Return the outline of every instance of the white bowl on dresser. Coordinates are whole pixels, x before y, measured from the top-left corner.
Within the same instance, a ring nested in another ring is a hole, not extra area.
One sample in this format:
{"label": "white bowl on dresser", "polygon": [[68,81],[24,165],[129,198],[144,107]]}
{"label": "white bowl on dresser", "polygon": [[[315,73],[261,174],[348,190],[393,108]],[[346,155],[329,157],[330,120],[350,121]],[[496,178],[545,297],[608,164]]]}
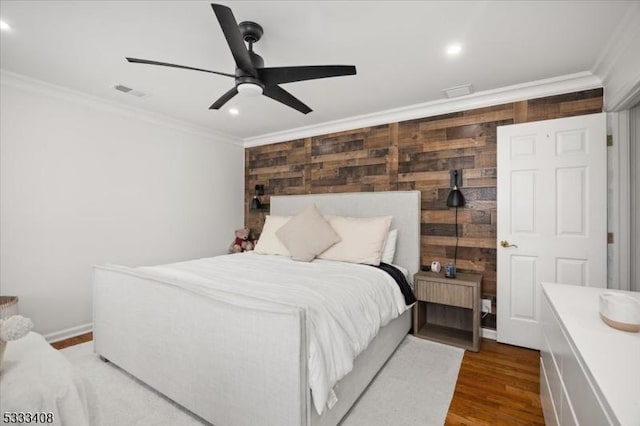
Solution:
{"label": "white bowl on dresser", "polygon": [[602,320],[608,325],[619,330],[631,332],[640,332],[640,303],[637,299],[621,293],[609,292],[605,292],[600,295],[599,302],[599,312]]}

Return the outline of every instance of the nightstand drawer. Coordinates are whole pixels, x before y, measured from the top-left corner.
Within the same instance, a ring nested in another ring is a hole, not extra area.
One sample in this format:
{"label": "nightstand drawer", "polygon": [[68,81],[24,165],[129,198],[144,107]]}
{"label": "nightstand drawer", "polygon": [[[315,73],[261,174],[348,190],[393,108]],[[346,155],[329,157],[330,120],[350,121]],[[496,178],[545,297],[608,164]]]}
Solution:
{"label": "nightstand drawer", "polygon": [[415,295],[417,299],[422,301],[466,308],[470,309],[474,309],[474,291],[473,287],[462,285],[457,285],[453,283],[443,283],[434,281],[418,280],[415,287]]}

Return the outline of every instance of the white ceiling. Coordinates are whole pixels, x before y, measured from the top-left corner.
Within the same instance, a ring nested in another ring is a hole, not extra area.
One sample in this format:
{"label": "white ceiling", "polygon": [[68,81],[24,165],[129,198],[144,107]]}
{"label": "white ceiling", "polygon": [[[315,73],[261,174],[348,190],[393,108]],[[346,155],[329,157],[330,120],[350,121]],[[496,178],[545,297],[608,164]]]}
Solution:
{"label": "white ceiling", "polygon": [[[265,66],[354,64],[358,75],[287,84],[282,86],[315,110],[306,116],[263,96],[256,98],[235,97],[220,111],[208,110],[211,103],[234,85],[231,78],[193,71],[127,63],[124,58],[129,56],[233,73],[234,63],[214,14],[208,1],[28,1],[0,1],[0,15],[14,30],[0,33],[0,68],[9,71],[140,108],[239,138],[245,138],[442,99],[442,89],[470,83],[476,92],[593,69],[626,13],[631,10],[632,1],[454,1],[450,2],[316,1],[283,2],[269,1],[220,1],[232,8],[237,21],[254,20],[264,27],[264,36],[253,48],[265,59]],[[114,84],[122,84],[150,95],[140,99],[113,90]],[[464,45],[460,57],[448,58],[444,48],[453,41]],[[227,110],[238,107],[240,114],[232,117]]]}

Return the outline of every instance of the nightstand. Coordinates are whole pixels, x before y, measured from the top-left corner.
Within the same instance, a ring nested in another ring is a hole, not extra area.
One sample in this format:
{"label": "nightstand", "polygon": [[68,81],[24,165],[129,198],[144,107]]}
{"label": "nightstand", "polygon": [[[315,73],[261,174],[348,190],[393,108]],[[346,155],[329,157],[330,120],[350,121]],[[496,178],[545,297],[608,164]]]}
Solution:
{"label": "nightstand", "polygon": [[414,307],[414,320],[413,324],[414,334],[419,337],[461,347],[473,351],[479,351],[480,341],[479,337],[480,327],[480,295],[482,276],[475,274],[458,273],[456,278],[445,278],[443,273],[425,272],[419,272],[414,275],[414,291],[417,301]]}

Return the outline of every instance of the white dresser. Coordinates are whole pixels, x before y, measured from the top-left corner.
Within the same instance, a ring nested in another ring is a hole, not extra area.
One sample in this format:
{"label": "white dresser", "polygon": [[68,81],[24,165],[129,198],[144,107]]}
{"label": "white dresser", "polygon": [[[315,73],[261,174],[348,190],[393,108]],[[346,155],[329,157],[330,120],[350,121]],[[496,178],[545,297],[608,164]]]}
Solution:
{"label": "white dresser", "polygon": [[[544,296],[541,308],[542,338],[540,372],[541,376],[540,391],[546,425],[591,425],[598,426],[609,425],[640,426],[640,333],[631,333],[612,329],[601,320],[598,313],[599,295],[608,290],[559,284],[543,283]],[[640,293],[625,293],[640,299]]]}

